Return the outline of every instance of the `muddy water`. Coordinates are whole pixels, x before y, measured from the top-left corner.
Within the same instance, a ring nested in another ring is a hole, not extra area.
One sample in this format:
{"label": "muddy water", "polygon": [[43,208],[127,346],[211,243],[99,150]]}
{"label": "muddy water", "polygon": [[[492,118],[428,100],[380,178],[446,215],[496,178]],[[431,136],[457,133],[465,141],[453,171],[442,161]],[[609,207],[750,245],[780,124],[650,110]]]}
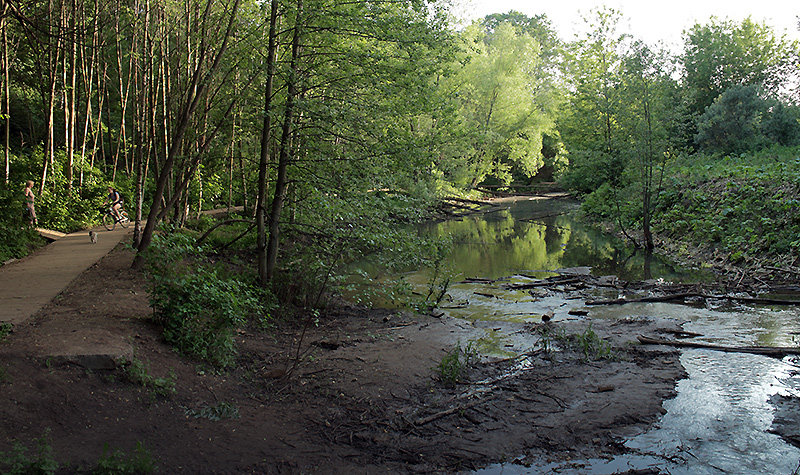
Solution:
{"label": "muddy water", "polygon": [[[479,331],[471,342],[485,354],[504,356],[517,353],[536,344],[519,331],[524,323],[541,321],[541,314],[552,312],[554,320],[574,318],[569,311],[583,307],[583,299],[569,300],[554,293],[505,290],[504,283],[527,282],[553,275],[555,270],[569,268],[581,273],[587,266],[595,276],[615,275],[624,280],[663,279],[667,281],[693,281],[709,278],[704,273],[681,270],[660,259],[649,261],[612,238],[579,223],[570,212],[577,204],[563,200],[522,200],[506,203],[503,208],[485,215],[437,224],[423,229],[424,233],[453,236],[456,245],[449,266],[453,279],[441,308],[450,316],[467,321]],[[478,473],[613,473],[650,468],[667,473],[704,474],[735,473],[790,474],[798,467],[800,451],[769,432],[775,410],[768,401],[773,394],[800,395],[800,361],[692,349],[682,352],[682,362],[690,376],[678,384],[678,396],[664,403],[667,412],[652,430],[625,442],[634,454],[607,460],[588,460],[527,466],[508,464],[492,466]],[[699,308],[661,303],[628,305],[611,308],[590,307],[589,319],[615,319],[629,317],[669,317],[685,322],[684,329],[706,335],[698,339],[717,344],[746,345],[794,345],[800,332],[800,312],[795,308],[755,306],[710,306]],[[425,270],[410,274],[407,279],[422,290],[430,276]],[[487,279],[477,283],[468,279]]]}

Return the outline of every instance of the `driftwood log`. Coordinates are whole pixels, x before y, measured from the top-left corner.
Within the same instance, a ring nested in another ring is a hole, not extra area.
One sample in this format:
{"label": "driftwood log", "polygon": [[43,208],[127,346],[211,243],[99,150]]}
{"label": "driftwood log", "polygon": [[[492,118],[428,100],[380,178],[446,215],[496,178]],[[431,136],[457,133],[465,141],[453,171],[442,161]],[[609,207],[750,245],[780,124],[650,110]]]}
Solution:
{"label": "driftwood log", "polygon": [[723,346],[706,343],[683,341],[658,339],[639,335],[638,340],[643,344],[662,345],[678,347],[685,347],[706,349],[710,349],[719,351],[756,354],[774,357],[781,357],[789,355],[800,355],[800,347],[749,347],[751,346],[739,347]]}
{"label": "driftwood log", "polygon": [[749,303],[772,305],[800,305],[800,300],[794,300],[752,297],[745,297],[725,295],[714,295],[689,292],[691,293],[682,293],[648,297],[636,298],[626,298],[607,300],[599,300],[587,301],[585,305],[620,305],[629,303],[644,302],[664,302],[684,299],[693,297],[706,299],[727,300],[732,300]]}

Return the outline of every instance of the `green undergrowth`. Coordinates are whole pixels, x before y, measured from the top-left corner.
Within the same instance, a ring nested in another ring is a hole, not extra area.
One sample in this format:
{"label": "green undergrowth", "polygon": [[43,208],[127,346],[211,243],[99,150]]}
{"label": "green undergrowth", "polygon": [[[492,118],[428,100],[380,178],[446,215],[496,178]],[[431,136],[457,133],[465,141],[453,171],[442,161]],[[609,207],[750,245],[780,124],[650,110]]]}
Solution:
{"label": "green undergrowth", "polygon": [[214,262],[207,254],[208,250],[195,244],[195,237],[176,231],[158,233],[148,251],[148,278],[151,284],[151,304],[154,310],[154,320],[163,327],[164,339],[184,354],[223,368],[232,366],[235,360],[236,352],[234,337],[238,329],[250,324],[267,329],[270,324],[269,306],[270,296],[255,286],[255,276],[242,272],[240,267],[230,267],[221,262]]}
{"label": "green undergrowth", "polygon": [[54,474],[62,472],[67,473],[89,473],[99,475],[128,475],[153,473],[158,469],[154,459],[141,442],[137,442],[136,448],[132,452],[127,454],[122,449],[111,450],[106,443],[102,454],[93,468],[80,467],[71,469],[64,467],[56,460],[52,446],[50,429],[46,429],[41,437],[33,440],[31,444],[25,444],[20,441],[14,441],[10,451],[0,453],[0,473],[8,475]]}
{"label": "green undergrowth", "polygon": [[787,254],[797,254],[800,249],[800,148],[774,148],[755,155],[724,157],[695,156],[676,162],[665,182],[665,187],[660,199],[654,229],[657,233],[673,239],[679,238],[694,244],[709,244],[729,252],[733,261],[755,256],[775,256]]}
{"label": "green undergrowth", "polygon": [[145,362],[133,356],[130,361],[127,361],[122,364],[124,375],[128,381],[134,384],[139,385],[149,390],[155,396],[168,397],[176,393],[176,378],[174,371],[170,371],[169,375],[165,377],[156,377],[151,374],[149,367]]}
{"label": "green undergrowth", "polygon": [[104,448],[103,453],[91,473],[98,475],[124,475],[145,474],[154,473],[157,469],[155,461],[149,452],[141,442],[137,442],[136,448],[129,454],[120,449],[113,450],[106,444]]}
{"label": "green undergrowth", "polygon": [[462,379],[471,364],[477,356],[477,351],[472,342],[463,347],[460,342],[445,354],[445,355],[436,367],[435,370],[440,381],[447,386],[452,386]]}
{"label": "green undergrowth", "polygon": [[603,339],[595,332],[590,324],[582,333],[567,333],[564,329],[550,325],[545,325],[541,326],[536,330],[539,334],[539,345],[547,354],[553,351],[558,347],[581,352],[585,360],[589,361],[605,359],[614,359],[616,356],[610,343]]}
{"label": "green undergrowth", "polygon": [[11,475],[34,474],[55,474],[59,467],[58,463],[55,459],[50,439],[50,431],[48,428],[41,437],[33,440],[33,447],[29,447],[19,441],[14,442],[10,451],[6,452],[0,452],[0,473]]}
{"label": "green undergrowth", "polygon": [[[685,246],[704,247],[721,250],[734,262],[757,257],[775,258],[800,253],[800,147],[775,147],[745,155],[725,156],[697,154],[668,160],[654,205],[652,229],[657,236]],[[631,180],[617,189],[606,184],[583,198],[582,210],[593,221],[609,223],[618,229],[623,228],[635,237],[641,233],[642,193],[636,180]]]}

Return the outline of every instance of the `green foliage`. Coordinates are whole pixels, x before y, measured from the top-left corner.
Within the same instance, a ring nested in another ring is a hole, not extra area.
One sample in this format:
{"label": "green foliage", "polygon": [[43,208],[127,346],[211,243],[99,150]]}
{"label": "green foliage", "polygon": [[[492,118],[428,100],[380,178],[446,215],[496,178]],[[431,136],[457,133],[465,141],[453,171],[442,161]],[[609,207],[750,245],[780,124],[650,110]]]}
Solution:
{"label": "green foliage", "polygon": [[456,346],[447,352],[435,369],[440,381],[446,385],[451,386],[455,385],[465,374],[471,363],[477,357],[477,352],[471,341],[466,347],[462,347],[460,341]]}
{"label": "green foliage", "polygon": [[555,327],[551,325],[542,325],[537,330],[540,336],[538,344],[546,353],[552,352],[556,343],[560,344],[564,348],[569,348],[580,351],[586,360],[610,359],[614,357],[613,349],[609,343],[599,337],[590,324],[582,333],[574,334],[566,333],[563,329]]}
{"label": "green foliage", "polygon": [[28,226],[17,226],[0,223],[0,235],[4,236],[0,244],[0,265],[12,258],[18,259],[23,257],[32,251],[44,245],[46,242],[34,229]]}
{"label": "green foliage", "polygon": [[655,228],[660,234],[694,243],[711,244],[731,253],[732,259],[737,260],[758,255],[769,256],[800,252],[800,182],[797,178],[800,174],[800,151],[796,148],[775,147],[752,155],[721,157],[696,155],[677,162],[666,180]]}
{"label": "green foliage", "polygon": [[583,333],[572,335],[567,339],[573,347],[579,349],[587,360],[610,359],[614,356],[610,344],[598,336],[590,324]]}
{"label": "green foliage", "polygon": [[99,475],[133,475],[154,473],[157,469],[154,459],[141,442],[137,442],[136,447],[133,453],[127,455],[120,449],[111,451],[107,443],[104,447],[103,453],[92,473]]}
{"label": "green foliage", "polygon": [[59,465],[55,460],[52,447],[50,443],[50,430],[46,429],[44,434],[40,438],[35,440],[36,447],[34,453],[29,453],[29,449],[19,442],[15,442],[10,452],[0,452],[0,472],[10,475],[43,474],[54,474],[58,469]]}
{"label": "green foliage", "polygon": [[10,259],[23,257],[35,249],[45,244],[45,240],[29,225],[27,217],[27,210],[24,203],[23,194],[24,184],[17,185],[0,182],[0,237],[0,265]]}
{"label": "green foliage", "polygon": [[212,406],[205,406],[198,410],[187,409],[185,414],[189,417],[207,419],[213,421],[218,421],[224,419],[237,419],[240,417],[238,408],[234,405],[224,401]]}
{"label": "green foliage", "polygon": [[153,286],[151,297],[156,322],[162,325],[165,339],[184,353],[221,367],[232,366],[236,353],[234,339],[236,329],[244,325],[249,315],[260,321],[267,317],[262,301],[263,295],[250,284],[238,280],[239,275],[228,276],[226,269],[198,263],[204,249],[195,246],[193,238],[184,234],[174,232],[157,236],[148,252],[148,276]]}
{"label": "green foliage", "polygon": [[561,95],[551,74],[554,70],[551,58],[544,54],[538,38],[547,41],[550,55],[554,54],[554,46],[547,25],[533,19],[525,20],[521,14],[515,14],[514,18],[487,18],[484,23],[476,22],[463,31],[462,38],[466,53],[456,74],[448,80],[445,87],[453,89],[459,111],[459,119],[470,148],[464,151],[467,160],[451,166],[464,168],[460,171],[453,169],[443,170],[452,178],[463,177],[464,182],[455,185],[472,188],[487,178],[502,184],[509,184],[517,177],[529,179],[544,166],[542,136],[553,131],[555,114]]}
{"label": "green foliage", "polygon": [[0,322],[0,343],[5,340],[6,337],[11,333],[13,329],[13,325],[11,323],[5,322]]}
{"label": "green foliage", "polygon": [[786,38],[777,36],[773,29],[750,18],[737,22],[712,18],[708,23],[695,25],[686,32],[684,51],[680,59],[684,73],[684,86],[688,93],[691,111],[700,115],[725,91],[734,86],[740,85],[761,87],[773,96],[779,94],[791,82],[793,64],[797,46]]}
{"label": "green foliage", "polygon": [[153,394],[164,397],[168,397],[176,393],[176,377],[173,370],[167,377],[155,377],[150,374],[148,365],[144,362],[134,357],[124,365],[124,373],[127,379],[131,382],[151,390]]}
{"label": "green foliage", "polygon": [[800,136],[800,125],[797,121],[797,107],[785,106],[774,100],[764,99],[759,96],[758,88],[754,86],[734,86],[721,94],[706,110],[698,120],[698,132],[694,140],[706,151],[727,154],[735,154],[758,150],[769,144],[796,145]]}
{"label": "green foliage", "polygon": [[[283,268],[275,287],[281,301],[291,301],[303,307],[323,306],[329,297],[345,293],[358,303],[405,300],[404,286],[386,284],[385,274],[391,271],[401,272],[426,266],[434,261],[437,250],[435,241],[421,237],[412,225],[428,215],[431,205],[427,200],[428,195],[423,192],[416,196],[405,192],[367,192],[363,194],[344,189],[334,195],[322,195],[316,190],[308,190],[308,205],[317,205],[300,209],[307,223],[290,228],[292,234],[286,239],[293,244],[286,246],[284,259],[291,263]],[[354,276],[352,271],[354,262],[371,261],[372,269]]]}

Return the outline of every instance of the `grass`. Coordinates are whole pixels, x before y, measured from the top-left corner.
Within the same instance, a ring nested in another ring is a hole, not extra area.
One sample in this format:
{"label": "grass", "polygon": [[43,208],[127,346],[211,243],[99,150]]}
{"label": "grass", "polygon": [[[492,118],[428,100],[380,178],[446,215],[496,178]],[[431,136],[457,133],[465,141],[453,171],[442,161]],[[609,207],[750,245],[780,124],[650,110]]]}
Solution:
{"label": "grass", "polygon": [[540,326],[538,330],[540,335],[539,344],[542,349],[547,353],[553,352],[555,344],[559,344],[563,347],[576,350],[581,352],[586,360],[613,359],[615,356],[612,348],[610,344],[598,336],[590,324],[582,333],[572,334],[568,334],[561,329],[555,328],[549,325]]}
{"label": "grass", "polygon": [[133,453],[126,455],[124,451],[117,449],[112,452],[107,444],[104,448],[103,454],[99,459],[95,468],[92,473],[100,475],[116,475],[139,474],[147,474],[155,472],[157,468],[154,460],[141,442],[137,442],[137,445]]}
{"label": "grass", "polygon": [[435,369],[441,382],[448,386],[452,386],[462,379],[472,361],[477,355],[477,351],[471,342],[465,347],[461,347],[460,341],[454,348],[447,352]]}
{"label": "grass", "polygon": [[3,322],[4,323],[0,323],[0,342],[4,341],[7,336],[12,332],[13,326],[11,323]]}
{"label": "grass", "polygon": [[195,418],[204,418],[213,421],[218,421],[224,419],[239,419],[239,408],[232,404],[223,401],[213,406],[203,406],[200,410],[186,409],[186,415]]}
{"label": "grass", "polygon": [[42,437],[34,440],[36,448],[32,450],[27,449],[21,442],[15,442],[9,452],[0,452],[0,473],[11,475],[24,474],[50,474],[54,473],[58,470],[59,466],[54,457],[52,447],[50,443],[50,429],[46,429]]}
{"label": "grass", "polygon": [[152,376],[146,363],[133,356],[130,361],[124,363],[124,374],[127,380],[150,390],[152,394],[164,397],[168,397],[176,393],[176,377],[172,369],[169,376],[164,378]]}

